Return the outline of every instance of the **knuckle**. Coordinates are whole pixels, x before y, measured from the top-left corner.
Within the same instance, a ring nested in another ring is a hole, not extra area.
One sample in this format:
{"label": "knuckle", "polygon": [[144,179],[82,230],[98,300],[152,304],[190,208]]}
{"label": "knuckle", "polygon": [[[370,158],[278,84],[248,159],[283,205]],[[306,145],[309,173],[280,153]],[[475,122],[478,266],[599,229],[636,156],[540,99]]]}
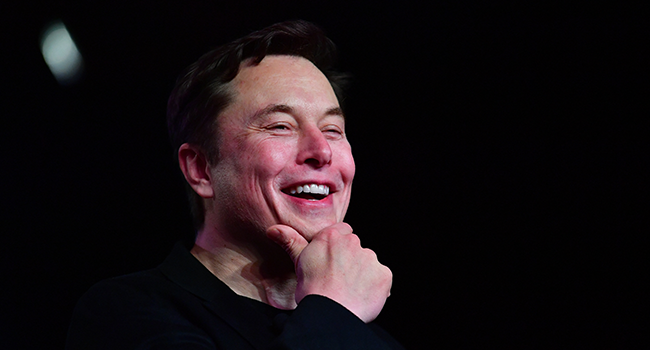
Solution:
{"label": "knuckle", "polygon": [[[353,238],[357,236],[352,233],[352,228],[346,223],[341,222],[341,223],[336,224],[325,228],[320,231],[317,236],[321,239],[328,240],[336,240],[343,239]],[[346,237],[348,236],[355,236],[353,237]]]}
{"label": "knuckle", "polygon": [[387,268],[389,267],[385,265],[381,265],[384,269],[384,273],[388,279],[393,280],[393,271],[391,271],[391,269]]}
{"label": "knuckle", "polygon": [[360,238],[355,234],[352,233],[345,236],[348,241],[352,244],[356,246],[360,246]]}
{"label": "knuckle", "polygon": [[393,281],[393,276],[391,271],[387,268],[386,267],[386,272],[385,270],[382,277],[382,283],[381,283],[384,287],[385,288],[389,290],[391,289]]}
{"label": "knuckle", "polygon": [[363,249],[363,250],[365,254],[366,254],[368,258],[374,261],[377,261],[378,263],[378,258],[376,252],[375,253],[372,249],[366,248]]}
{"label": "knuckle", "polygon": [[352,227],[348,224],[344,222],[342,222],[338,225],[341,225],[344,231],[351,233],[353,232],[353,231]]}
{"label": "knuckle", "polygon": [[334,238],[337,234],[337,232],[335,228],[329,227],[324,229],[318,234],[323,238],[328,239],[328,240]]}

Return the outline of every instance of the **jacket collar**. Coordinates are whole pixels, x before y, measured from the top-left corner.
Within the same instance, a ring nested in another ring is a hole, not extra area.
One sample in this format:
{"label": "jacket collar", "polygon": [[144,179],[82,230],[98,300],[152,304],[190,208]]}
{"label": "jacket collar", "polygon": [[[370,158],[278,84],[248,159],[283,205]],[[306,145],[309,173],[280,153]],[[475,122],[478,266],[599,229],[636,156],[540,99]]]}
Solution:
{"label": "jacket collar", "polygon": [[266,348],[268,339],[274,337],[272,321],[255,309],[250,300],[236,294],[224,283],[215,276],[199,261],[192,255],[186,245],[179,242],[174,247],[171,253],[159,267],[160,271],[175,283],[204,301],[203,305],[231,326],[256,349]]}

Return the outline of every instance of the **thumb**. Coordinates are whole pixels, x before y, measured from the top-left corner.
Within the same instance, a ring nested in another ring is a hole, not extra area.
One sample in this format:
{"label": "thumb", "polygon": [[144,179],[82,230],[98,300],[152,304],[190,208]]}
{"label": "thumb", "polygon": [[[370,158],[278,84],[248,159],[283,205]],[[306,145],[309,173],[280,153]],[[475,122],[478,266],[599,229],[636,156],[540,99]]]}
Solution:
{"label": "thumb", "polygon": [[301,252],[310,243],[292,227],[285,225],[277,224],[279,225],[274,225],[268,228],[266,232],[267,237],[283,248],[289,255],[294,263],[295,264]]}

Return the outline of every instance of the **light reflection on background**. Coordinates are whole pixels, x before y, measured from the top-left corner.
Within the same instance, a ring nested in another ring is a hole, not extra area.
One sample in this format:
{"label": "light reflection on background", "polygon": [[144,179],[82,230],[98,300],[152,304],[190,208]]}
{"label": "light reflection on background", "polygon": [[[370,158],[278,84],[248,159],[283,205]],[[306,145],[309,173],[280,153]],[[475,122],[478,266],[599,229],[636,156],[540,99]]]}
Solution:
{"label": "light reflection on background", "polygon": [[61,21],[55,21],[46,27],[41,38],[41,52],[50,70],[60,85],[71,85],[78,81],[83,70],[83,59],[67,29]]}

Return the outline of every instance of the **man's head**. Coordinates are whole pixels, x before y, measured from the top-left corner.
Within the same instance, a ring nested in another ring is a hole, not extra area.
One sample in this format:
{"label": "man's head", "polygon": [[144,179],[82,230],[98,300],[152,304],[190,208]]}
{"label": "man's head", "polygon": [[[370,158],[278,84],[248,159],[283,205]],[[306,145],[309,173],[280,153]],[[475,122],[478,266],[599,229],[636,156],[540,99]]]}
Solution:
{"label": "man's head", "polygon": [[265,230],[268,226],[278,223],[291,225],[307,236],[343,219],[349,202],[354,163],[345,133],[344,117],[337,99],[338,76],[327,71],[334,58],[334,45],[317,28],[307,22],[288,22],[275,25],[206,54],[181,77],[170,99],[168,111],[168,124],[173,145],[179,150],[179,162],[195,198],[194,214],[198,224],[203,224],[204,213],[220,219],[218,225],[229,225],[225,229]]}

